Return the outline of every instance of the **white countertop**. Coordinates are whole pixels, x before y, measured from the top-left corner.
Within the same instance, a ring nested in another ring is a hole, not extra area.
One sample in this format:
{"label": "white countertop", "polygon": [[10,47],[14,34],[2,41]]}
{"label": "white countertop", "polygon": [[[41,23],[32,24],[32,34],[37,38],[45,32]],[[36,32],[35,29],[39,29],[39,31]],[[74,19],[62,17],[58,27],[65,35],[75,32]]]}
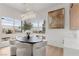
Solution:
{"label": "white countertop", "polygon": [[[79,39],[73,38],[64,38],[64,44],[63,44],[60,42],[61,43],[57,42],[47,42],[50,44],[54,46],[55,46],[63,48],[68,48],[75,49],[79,49]],[[15,45],[11,45],[9,41],[3,41],[5,42],[0,42],[0,48],[9,46],[13,46]],[[47,41],[46,39],[45,41]]]}
{"label": "white countertop", "polygon": [[78,42],[79,39],[67,38],[65,38],[64,41],[65,41],[64,44],[64,48],[68,48],[75,49],[79,49],[79,40]]}
{"label": "white countertop", "polygon": [[[0,43],[0,48],[9,46],[13,46],[15,45],[11,45],[10,42],[11,41],[3,41],[1,42]],[[7,35],[6,34],[1,38],[6,37],[7,37],[7,36],[12,38],[18,36],[24,36],[26,34],[24,33],[17,33],[19,34],[15,34]],[[42,35],[45,36],[45,34],[39,34],[41,37]],[[45,38],[43,41],[47,41]],[[34,34],[32,35],[36,35],[38,34]],[[36,39],[33,40],[36,41]]]}
{"label": "white countertop", "polygon": [[[68,48],[75,49],[79,50],[79,41],[77,39],[73,39],[65,38],[65,40],[64,44],[61,44],[57,43],[59,44],[55,43],[49,43],[52,44],[54,46],[64,48]],[[15,45],[11,45],[9,41],[5,41],[0,43],[0,48],[11,46],[13,46]],[[46,41],[45,39],[44,41]]]}
{"label": "white countertop", "polygon": [[42,38],[32,37],[29,38],[31,39],[27,39],[26,35],[25,37],[18,37],[15,39],[19,41],[30,42],[37,42],[42,41]]}
{"label": "white countertop", "polygon": [[79,50],[79,39],[73,38],[64,38],[64,44],[61,42],[54,41],[50,41],[50,43],[48,40],[48,44],[54,46],[62,48],[68,48],[75,49]]}
{"label": "white countertop", "polygon": [[[0,43],[0,48],[9,47],[16,47],[17,44],[18,46],[18,42],[16,40],[14,45],[11,44],[11,41],[4,41]],[[48,42],[45,40],[41,41],[44,42]],[[27,43],[22,43],[25,44]],[[19,42],[19,44],[20,44],[20,43]]]}
{"label": "white countertop", "polygon": [[48,45],[55,46],[55,47],[64,48],[64,46],[63,42],[57,41],[48,41]]}

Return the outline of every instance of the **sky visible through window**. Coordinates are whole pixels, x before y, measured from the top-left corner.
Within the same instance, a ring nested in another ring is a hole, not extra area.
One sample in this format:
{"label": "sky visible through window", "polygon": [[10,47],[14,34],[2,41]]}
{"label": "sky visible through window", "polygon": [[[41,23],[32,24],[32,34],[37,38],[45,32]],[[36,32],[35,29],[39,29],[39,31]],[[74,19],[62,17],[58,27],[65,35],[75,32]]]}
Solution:
{"label": "sky visible through window", "polygon": [[15,19],[8,17],[1,17],[5,19],[2,19],[2,25],[4,25],[13,26],[14,23],[14,27],[15,26],[21,26],[21,20]]}
{"label": "sky visible through window", "polygon": [[32,25],[33,23],[33,27],[42,27],[43,22],[33,22]]}
{"label": "sky visible through window", "polygon": [[37,22],[32,22],[33,30],[37,30],[35,31],[39,30],[42,30],[43,25],[43,21],[35,21]]}
{"label": "sky visible through window", "polygon": [[[1,17],[3,18],[1,23],[3,24],[1,25],[7,26],[11,26],[20,27],[21,25],[21,20],[10,18],[12,17]],[[42,29],[43,21],[34,21],[36,22],[32,22],[32,24],[33,28],[37,28],[38,30],[38,28],[41,29]]]}

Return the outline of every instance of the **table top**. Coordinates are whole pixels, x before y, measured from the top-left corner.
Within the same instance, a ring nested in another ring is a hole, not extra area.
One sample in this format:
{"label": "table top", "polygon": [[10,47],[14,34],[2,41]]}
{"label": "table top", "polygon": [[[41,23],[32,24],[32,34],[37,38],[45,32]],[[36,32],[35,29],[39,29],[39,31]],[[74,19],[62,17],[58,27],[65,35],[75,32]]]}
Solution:
{"label": "table top", "polygon": [[26,43],[33,44],[38,43],[44,41],[40,38],[34,37],[32,37],[29,39],[26,38],[28,37],[18,37],[17,40],[18,41],[22,43]]}

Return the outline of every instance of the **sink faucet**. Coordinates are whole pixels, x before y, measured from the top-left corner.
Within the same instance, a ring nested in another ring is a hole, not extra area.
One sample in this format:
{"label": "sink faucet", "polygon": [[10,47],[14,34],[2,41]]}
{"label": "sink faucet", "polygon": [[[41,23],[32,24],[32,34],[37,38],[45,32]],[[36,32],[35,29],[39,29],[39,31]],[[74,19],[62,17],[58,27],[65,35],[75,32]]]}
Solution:
{"label": "sink faucet", "polygon": [[27,33],[27,39],[30,39],[30,33]]}

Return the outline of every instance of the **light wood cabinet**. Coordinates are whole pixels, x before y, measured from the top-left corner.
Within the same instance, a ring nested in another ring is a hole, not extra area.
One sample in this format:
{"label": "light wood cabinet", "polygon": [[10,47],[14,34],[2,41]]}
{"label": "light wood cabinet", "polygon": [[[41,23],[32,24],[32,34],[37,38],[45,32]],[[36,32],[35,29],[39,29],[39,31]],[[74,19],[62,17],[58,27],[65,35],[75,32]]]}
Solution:
{"label": "light wood cabinet", "polygon": [[25,43],[20,43],[17,45],[16,54],[18,56],[31,56],[32,52],[33,54],[33,56],[45,56],[46,54],[46,47],[47,43],[45,42],[41,42],[39,43],[33,44],[33,47],[31,44]]}
{"label": "light wood cabinet", "polygon": [[33,55],[36,56],[46,56],[46,54],[47,42],[45,41],[43,42],[41,42],[34,45],[33,51]]}
{"label": "light wood cabinet", "polygon": [[3,47],[5,48],[0,48],[0,56],[10,56],[10,47]]}
{"label": "light wood cabinet", "polygon": [[11,47],[10,46],[6,47],[0,48],[0,56],[16,56],[16,47]]}
{"label": "light wood cabinet", "polygon": [[77,29],[75,30],[79,29],[79,4],[75,3],[77,4],[73,3],[75,4],[71,4],[70,11],[70,28],[73,29]]}
{"label": "light wood cabinet", "polygon": [[16,47],[16,56],[31,56],[31,45],[26,43],[18,43]]}
{"label": "light wood cabinet", "polygon": [[47,50],[46,52],[47,56],[63,56],[64,54],[64,49],[62,48],[51,45],[48,45]]}

